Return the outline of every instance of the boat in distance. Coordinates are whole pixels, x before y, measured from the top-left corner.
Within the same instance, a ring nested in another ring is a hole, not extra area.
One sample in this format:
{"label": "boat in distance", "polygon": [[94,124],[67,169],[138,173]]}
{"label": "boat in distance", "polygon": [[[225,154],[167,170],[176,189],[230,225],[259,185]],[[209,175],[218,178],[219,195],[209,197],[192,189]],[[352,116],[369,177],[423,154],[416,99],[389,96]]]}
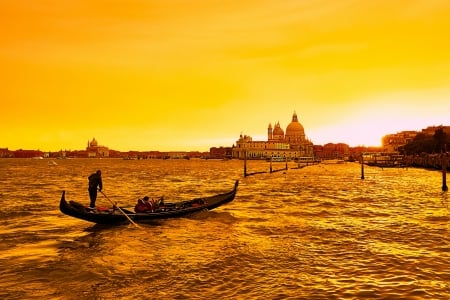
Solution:
{"label": "boat in distance", "polygon": [[195,198],[191,200],[182,201],[174,203],[168,203],[160,206],[152,211],[144,212],[134,212],[124,208],[98,209],[92,210],[80,203],[72,200],[66,200],[65,195],[65,191],[62,192],[60,203],[60,211],[66,215],[87,221],[99,224],[125,224],[130,223],[130,220],[137,223],[144,223],[156,220],[180,217],[204,210],[211,210],[232,201],[235,197],[239,181],[236,179],[233,190],[227,192],[210,196]]}

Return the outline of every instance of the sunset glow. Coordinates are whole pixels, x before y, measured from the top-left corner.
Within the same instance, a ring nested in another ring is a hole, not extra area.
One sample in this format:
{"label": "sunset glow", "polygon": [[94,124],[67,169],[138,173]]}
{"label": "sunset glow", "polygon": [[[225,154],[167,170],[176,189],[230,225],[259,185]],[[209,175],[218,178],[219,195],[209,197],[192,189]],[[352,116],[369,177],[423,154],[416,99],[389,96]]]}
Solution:
{"label": "sunset glow", "polygon": [[265,139],[268,124],[278,122],[285,129],[295,110],[308,138],[315,144],[344,142],[350,145],[380,146],[383,135],[404,130],[417,130],[434,125],[450,125],[450,2],[441,0],[381,1],[332,0],[238,1],[206,1],[156,0],[0,1],[0,63],[2,67],[0,97],[2,109],[0,147],[47,150],[82,149],[93,136],[103,145],[116,150],[193,150],[208,151],[211,146],[232,146],[241,133]]}

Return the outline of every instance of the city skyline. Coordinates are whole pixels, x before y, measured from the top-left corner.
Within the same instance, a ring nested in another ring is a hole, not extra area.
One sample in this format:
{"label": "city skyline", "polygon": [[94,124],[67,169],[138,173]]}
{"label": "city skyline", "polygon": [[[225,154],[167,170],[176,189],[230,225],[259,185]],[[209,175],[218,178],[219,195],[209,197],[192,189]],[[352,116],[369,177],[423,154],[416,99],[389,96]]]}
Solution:
{"label": "city skyline", "polygon": [[[96,147],[104,147],[110,150],[124,152],[153,152],[151,151],[160,152],[209,152],[213,148],[230,148],[236,145],[237,140],[231,145],[210,145],[207,150],[202,150],[186,148],[182,150],[172,149],[167,149],[163,150],[155,148],[149,149],[130,149],[124,150],[118,149],[114,149],[110,147],[106,144],[99,144],[96,137],[92,137],[92,138],[88,140],[84,147],[80,146],[79,148],[71,148],[63,147],[57,150],[48,150],[41,147],[35,148],[27,148],[21,147],[13,149],[9,147],[5,146],[0,147],[0,149],[8,149],[9,151],[26,150],[49,152],[72,151],[82,151],[88,149],[94,141]],[[432,134],[433,131],[439,128],[443,128],[446,132],[450,126],[441,124],[437,126],[433,125],[429,126],[416,130],[412,130],[400,131],[387,133],[382,137],[385,138],[394,135],[403,134],[407,133],[409,135],[413,132],[420,133],[424,133],[428,135]],[[353,146],[347,143],[343,142],[326,142],[321,144],[313,143],[314,146],[323,146],[331,144],[337,145],[340,144],[344,144],[352,148],[357,148],[361,147],[368,148],[381,148],[388,145],[382,145],[382,144],[375,146],[360,144]],[[262,142],[268,141],[268,137],[258,136],[262,139],[257,140],[250,136],[253,141],[257,141]],[[243,138],[241,136],[239,139]]]}
{"label": "city skyline", "polygon": [[141,0],[106,2],[81,0],[75,3],[57,2],[26,3],[11,1],[0,1],[0,24],[3,29],[0,39],[2,129],[0,133],[0,147],[31,149],[42,148],[46,151],[58,151],[63,148],[77,149],[81,142],[96,136],[105,145],[115,150],[207,151],[209,147],[233,145],[242,133],[259,140],[265,138],[267,125],[279,122],[285,128],[295,110],[308,138],[315,144],[344,143],[350,146],[380,146],[382,137],[390,133],[449,124],[450,99],[450,42],[447,36],[450,29],[450,3],[442,1],[388,1],[364,2],[353,0],[258,2],[250,0],[220,2],[203,0],[191,2],[145,1]]}

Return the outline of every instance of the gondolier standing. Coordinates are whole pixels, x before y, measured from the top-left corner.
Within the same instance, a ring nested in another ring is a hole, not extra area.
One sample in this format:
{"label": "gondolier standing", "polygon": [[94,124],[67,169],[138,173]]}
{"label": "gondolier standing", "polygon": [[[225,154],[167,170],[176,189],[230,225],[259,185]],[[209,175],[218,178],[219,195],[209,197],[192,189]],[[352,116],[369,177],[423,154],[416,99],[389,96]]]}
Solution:
{"label": "gondolier standing", "polygon": [[101,170],[97,170],[96,173],[91,174],[88,178],[89,182],[88,186],[88,190],[90,199],[90,209],[95,209],[95,204],[97,196],[97,188],[100,192],[102,189],[102,183]]}

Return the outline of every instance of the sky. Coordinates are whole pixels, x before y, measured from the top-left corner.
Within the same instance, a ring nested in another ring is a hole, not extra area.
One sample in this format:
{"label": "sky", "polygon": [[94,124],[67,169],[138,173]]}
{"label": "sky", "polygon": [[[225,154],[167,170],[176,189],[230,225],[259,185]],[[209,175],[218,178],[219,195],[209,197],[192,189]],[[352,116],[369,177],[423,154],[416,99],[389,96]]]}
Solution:
{"label": "sky", "polygon": [[267,125],[279,122],[284,130],[296,112],[308,138],[315,144],[345,143],[351,146],[380,146],[383,135],[409,130],[420,130],[429,126],[450,125],[450,0],[379,0],[371,1],[349,0],[197,0],[85,0],[71,1],[49,0],[0,0],[0,99],[1,111],[0,148],[52,151],[85,149],[88,141],[95,137],[99,144],[115,150],[208,151],[210,147],[233,146],[241,134],[250,135],[255,140],[267,140]]}

